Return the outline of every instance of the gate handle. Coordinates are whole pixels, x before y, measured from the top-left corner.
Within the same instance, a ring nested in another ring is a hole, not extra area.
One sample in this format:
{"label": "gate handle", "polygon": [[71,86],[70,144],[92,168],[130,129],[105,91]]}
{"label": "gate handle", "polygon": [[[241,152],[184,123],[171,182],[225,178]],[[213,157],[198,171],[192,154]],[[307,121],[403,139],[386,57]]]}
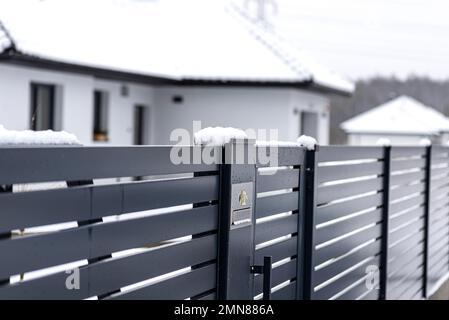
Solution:
{"label": "gate handle", "polygon": [[263,300],[270,300],[271,298],[271,287],[272,265],[272,257],[270,256],[265,256],[263,262],[263,266],[251,266],[251,273],[256,274],[262,274],[263,276]]}

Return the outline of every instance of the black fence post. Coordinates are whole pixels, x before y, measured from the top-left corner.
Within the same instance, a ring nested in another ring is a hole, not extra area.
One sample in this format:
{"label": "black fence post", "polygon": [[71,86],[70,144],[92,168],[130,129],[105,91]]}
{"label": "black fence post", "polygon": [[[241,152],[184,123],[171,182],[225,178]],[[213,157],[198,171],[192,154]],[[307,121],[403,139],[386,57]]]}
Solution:
{"label": "black fence post", "polygon": [[219,300],[246,300],[253,299],[253,275],[250,271],[253,264],[254,240],[254,228],[255,220],[254,215],[255,193],[255,146],[253,140],[234,140],[223,147],[222,162],[220,172],[220,184],[218,246],[218,261],[217,296]]}
{"label": "black fence post", "polygon": [[382,214],[382,234],[381,243],[380,276],[380,300],[387,300],[388,296],[387,289],[388,291],[388,249],[389,227],[390,187],[391,165],[391,146],[385,146],[384,149],[383,181],[383,191]]}
{"label": "black fence post", "polygon": [[425,225],[424,232],[424,254],[423,289],[423,297],[428,298],[429,289],[428,284],[429,261],[430,239],[430,205],[431,197],[430,199],[431,191],[431,177],[432,155],[432,147],[428,146],[426,149],[425,175],[425,194],[424,217],[424,221]]}
{"label": "black fence post", "polygon": [[316,157],[316,150],[306,151],[305,160],[305,164],[303,174],[304,183],[300,185],[304,186],[304,190],[301,194],[300,199],[300,208],[304,208],[300,212],[302,211],[304,216],[302,229],[303,233],[302,238],[303,244],[299,250],[303,252],[302,256],[297,258],[302,258],[303,262],[303,278],[298,280],[300,283],[303,279],[303,289],[302,298],[305,300],[311,300],[313,297],[313,279],[314,257],[314,239],[315,223],[316,193],[316,170],[317,166]]}

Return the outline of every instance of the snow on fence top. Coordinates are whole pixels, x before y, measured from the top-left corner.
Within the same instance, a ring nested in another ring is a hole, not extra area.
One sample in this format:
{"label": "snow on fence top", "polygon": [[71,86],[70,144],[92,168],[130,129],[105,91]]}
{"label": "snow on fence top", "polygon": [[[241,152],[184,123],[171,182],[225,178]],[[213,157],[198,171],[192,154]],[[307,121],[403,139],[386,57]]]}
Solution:
{"label": "snow on fence top", "polygon": [[387,138],[380,138],[376,141],[376,145],[381,146],[391,146],[391,140]]}
{"label": "snow on fence top", "polygon": [[[227,143],[228,143],[233,139],[248,139],[248,136],[243,130],[230,127],[225,128],[221,127],[209,127],[198,131],[194,135],[194,144],[197,145],[218,146],[222,146]],[[276,147],[299,146],[307,148],[309,150],[314,150],[317,144],[317,140],[313,137],[302,135],[297,140],[297,142],[281,141],[274,140],[268,141],[261,141],[259,140],[255,142],[256,146],[261,147]]]}
{"label": "snow on fence top", "polygon": [[308,150],[315,150],[315,148],[318,144],[317,140],[314,138],[309,136],[303,135],[297,139],[297,143],[301,146],[306,148]]}
{"label": "snow on fence top", "polygon": [[227,143],[229,143],[233,139],[247,139],[248,137],[246,133],[242,130],[230,127],[225,128],[221,127],[209,127],[198,131],[194,135],[194,143],[197,145],[218,146],[222,146]]}
{"label": "snow on fence top", "polygon": [[5,129],[3,125],[0,125],[0,145],[79,145],[81,144],[75,135],[64,131],[56,132],[51,130],[41,131],[35,131],[27,130],[21,131],[9,130]]}

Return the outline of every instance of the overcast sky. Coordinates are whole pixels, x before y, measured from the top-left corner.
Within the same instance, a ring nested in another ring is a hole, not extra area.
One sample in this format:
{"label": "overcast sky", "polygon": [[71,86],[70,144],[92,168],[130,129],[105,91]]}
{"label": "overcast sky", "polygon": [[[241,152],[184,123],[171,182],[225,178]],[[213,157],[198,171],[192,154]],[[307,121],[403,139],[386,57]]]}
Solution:
{"label": "overcast sky", "polygon": [[279,8],[277,16],[273,17],[278,32],[308,53],[317,61],[353,79],[369,77],[378,74],[405,77],[413,73],[439,79],[449,79],[449,0],[276,0]]}

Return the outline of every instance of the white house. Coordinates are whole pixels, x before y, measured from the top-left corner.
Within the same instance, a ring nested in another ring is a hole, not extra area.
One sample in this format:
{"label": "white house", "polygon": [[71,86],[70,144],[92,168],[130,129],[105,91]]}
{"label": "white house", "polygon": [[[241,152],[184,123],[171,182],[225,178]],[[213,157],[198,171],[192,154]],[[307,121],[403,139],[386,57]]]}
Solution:
{"label": "white house", "polygon": [[285,43],[274,31],[265,29],[247,16],[243,10],[227,1],[186,0],[1,0],[0,5],[0,123],[9,129],[24,130],[62,129],[74,133],[85,144],[169,144],[172,130],[182,128],[192,131],[192,121],[202,121],[202,126],[230,126],[246,129],[278,129],[280,140],[295,140],[301,133],[316,136],[321,144],[328,143],[329,127],[329,106],[328,93],[349,94],[353,91],[353,84],[311,61],[301,52]]}
{"label": "white house", "polygon": [[436,144],[446,144],[449,140],[449,119],[443,114],[431,107],[426,106],[413,98],[406,96],[401,96],[359,115],[342,123],[341,128],[348,134],[348,144],[353,145],[374,145],[381,139],[389,139],[392,145],[419,145],[424,139],[429,140]]}

